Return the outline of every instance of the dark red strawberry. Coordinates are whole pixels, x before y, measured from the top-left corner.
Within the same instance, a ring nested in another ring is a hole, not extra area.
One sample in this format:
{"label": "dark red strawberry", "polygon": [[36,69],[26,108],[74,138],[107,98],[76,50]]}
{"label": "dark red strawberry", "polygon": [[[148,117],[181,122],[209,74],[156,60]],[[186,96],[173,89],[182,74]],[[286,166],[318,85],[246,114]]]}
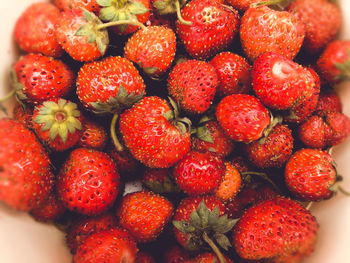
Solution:
{"label": "dark red strawberry", "polygon": [[289,59],[293,59],[299,51],[303,42],[305,33],[303,24],[293,15],[285,11],[277,11],[263,5],[262,7],[250,8],[246,11],[242,18],[240,32],[241,42],[244,50],[249,59],[253,61],[259,56],[267,52],[272,52],[280,54]]}
{"label": "dark red strawberry", "polygon": [[[189,262],[198,263],[211,263],[220,262],[219,258],[213,253],[207,252],[205,252],[198,255],[193,259]],[[233,263],[233,261],[229,258],[226,256],[222,257],[224,258],[226,263]]]}
{"label": "dark red strawberry", "polygon": [[172,193],[179,192],[180,190],[175,183],[173,179],[171,170],[169,169],[168,169],[147,168],[144,172],[143,176],[142,177],[142,183],[153,192],[161,194],[168,193]]}
{"label": "dark red strawberry", "polygon": [[126,107],[130,107],[134,103],[144,96],[145,92],[145,85],[137,70],[129,60],[121,57],[109,57],[101,61],[98,61],[85,64],[79,71],[77,82],[77,92],[79,99],[86,108],[96,113],[112,113],[117,112]]}
{"label": "dark red strawberry", "polygon": [[240,156],[234,156],[230,161],[231,164],[241,173],[249,171],[251,171],[251,164],[247,159],[247,158]]}
{"label": "dark red strawberry", "polygon": [[124,48],[124,54],[126,58],[140,66],[144,72],[151,76],[158,77],[167,71],[174,59],[176,48],[176,37],[174,32],[169,28],[161,26],[152,26],[145,28],[138,31],[129,38]]}
{"label": "dark red strawberry", "polygon": [[73,9],[79,9],[83,8],[91,12],[99,13],[100,7],[97,0],[53,0],[54,3],[60,10],[65,11]]}
{"label": "dark red strawberry", "polygon": [[316,108],[315,111],[327,112],[331,111],[342,112],[342,103],[338,94],[332,89],[325,89],[320,91],[322,92],[320,93],[318,103]]}
{"label": "dark red strawberry", "polygon": [[181,247],[177,246],[178,245],[173,245],[166,251],[163,257],[163,263],[182,263],[190,258],[188,252]]}
{"label": "dark red strawberry", "polygon": [[337,173],[333,164],[334,162],[330,154],[326,152],[314,149],[302,149],[293,154],[286,166],[285,171],[285,180],[287,185],[291,192],[299,198],[309,201],[318,201],[331,198],[334,193],[332,187],[335,183],[337,179]]}
{"label": "dark red strawberry", "polygon": [[56,194],[52,193],[51,193],[43,205],[34,209],[31,210],[30,213],[36,220],[44,222],[56,220],[60,218],[66,211],[66,209],[63,205],[61,201],[57,198]]}
{"label": "dark red strawberry", "polygon": [[75,77],[73,72],[62,62],[49,57],[38,54],[29,54],[24,56],[23,56],[17,61],[13,67],[14,69],[13,74],[11,75],[14,88],[19,99],[30,103],[36,104],[47,100],[66,96],[70,92],[72,87],[74,84]]}
{"label": "dark red strawberry", "polygon": [[[177,162],[190,150],[190,134],[186,125],[182,122],[177,120],[178,111],[174,111],[166,101],[158,97],[145,97],[137,103],[130,109],[125,111],[120,117],[120,131],[123,137],[125,144],[135,158],[151,168],[165,168],[173,166]],[[188,120],[185,120],[188,126]]]}
{"label": "dark red strawberry", "polygon": [[0,200],[12,207],[19,210],[28,211],[42,206],[45,202],[51,191],[53,184],[53,176],[50,167],[50,161],[48,156],[41,144],[37,140],[34,134],[21,123],[8,119],[2,119],[0,122]]}
{"label": "dark red strawberry", "polygon": [[105,153],[90,149],[80,148],[71,152],[68,158],[65,162],[58,177],[57,188],[59,197],[68,209],[85,215],[96,215],[105,211],[113,204],[120,190],[119,187],[119,175],[115,164],[111,158]]}
{"label": "dark red strawberry", "polygon": [[233,40],[238,30],[239,24],[239,16],[237,11],[229,7],[224,5],[218,1],[204,0],[193,0],[186,4],[181,11],[182,18],[188,22],[184,24],[183,21],[178,20],[176,25],[179,38],[180,38],[189,54],[196,59],[205,59],[212,56],[226,48]]}
{"label": "dark red strawberry", "polygon": [[[163,16],[159,15],[153,8],[153,12],[150,13],[150,15],[149,20],[144,24],[147,26],[162,26],[167,27],[173,30],[174,31],[176,31],[175,22],[177,22],[170,17],[166,16]],[[151,2],[153,1],[155,0],[151,0]],[[164,0],[160,0],[162,1]],[[169,0],[171,1],[173,0]]]}
{"label": "dark red strawberry", "polygon": [[129,194],[123,197],[122,201],[118,209],[117,214],[120,226],[128,230],[137,242],[147,242],[155,240],[163,230],[170,220],[173,213],[173,205],[168,200],[161,196],[148,191],[142,191]]}
{"label": "dark red strawberry", "polygon": [[83,117],[76,104],[61,98],[46,101],[36,107],[33,112],[32,121],[33,129],[41,140],[42,141],[53,150],[58,151],[64,151],[76,145],[80,139],[83,133]]}
{"label": "dark red strawberry", "polygon": [[99,150],[103,150],[105,147],[107,143],[108,139],[108,135],[105,128],[101,125],[94,121],[90,120],[85,120],[84,122],[83,133],[78,143],[78,146],[87,148],[91,148]]}
{"label": "dark red strawberry", "polygon": [[19,122],[20,122],[26,126],[27,128],[31,128],[32,126],[32,122],[31,124],[32,119],[33,109],[34,108],[29,105],[26,105],[24,108],[22,105],[18,104],[13,108],[13,118]]}
{"label": "dark red strawberry", "polygon": [[109,263],[116,262],[135,263],[138,250],[135,242],[127,231],[123,229],[119,228],[113,228],[101,232],[95,233],[91,235],[78,247],[77,252],[74,256],[73,261],[75,263],[100,263],[104,262]]}
{"label": "dark red strawberry", "polygon": [[264,131],[270,123],[270,116],[268,111],[258,99],[250,95],[236,94],[225,97],[219,102],[216,111],[216,117],[219,123],[224,130],[233,140],[248,143],[256,140],[262,137]]}
{"label": "dark red strawberry", "polygon": [[222,52],[214,57],[209,63],[215,68],[218,75],[219,83],[216,94],[219,96],[225,96],[234,94],[238,94],[249,93],[251,86],[250,73],[251,67],[248,63],[246,59],[236,54],[229,52]]}
{"label": "dark red strawberry", "polygon": [[242,180],[240,172],[229,162],[225,162],[225,173],[223,177],[223,179],[219,186],[215,192],[215,196],[219,198],[224,201],[230,200],[234,198],[237,195],[241,188],[242,182]]}
{"label": "dark red strawberry", "polygon": [[195,114],[200,114],[208,110],[214,98],[218,84],[218,77],[216,73],[215,68],[206,62],[197,60],[188,60],[175,66],[170,73],[168,79],[168,89],[169,93],[180,105],[182,109]]}
{"label": "dark red strawberry", "polygon": [[308,52],[313,53],[317,53],[321,51],[329,42],[335,38],[340,28],[342,17],[341,12],[337,4],[330,1],[320,0],[294,0],[288,8],[288,11],[292,13],[300,19],[300,21],[304,23],[305,27],[305,40],[303,46]]}
{"label": "dark red strawberry", "polygon": [[155,261],[153,257],[148,253],[146,252],[140,251],[137,255],[136,262],[134,263],[155,263]]}
{"label": "dark red strawberry", "polygon": [[41,3],[35,3],[29,6],[21,15],[17,21],[14,31],[15,40],[21,49],[29,53],[41,53],[48,56],[57,57],[61,56],[63,54],[63,50],[55,38],[56,24],[60,19],[60,13],[58,8],[52,4],[43,2]]}

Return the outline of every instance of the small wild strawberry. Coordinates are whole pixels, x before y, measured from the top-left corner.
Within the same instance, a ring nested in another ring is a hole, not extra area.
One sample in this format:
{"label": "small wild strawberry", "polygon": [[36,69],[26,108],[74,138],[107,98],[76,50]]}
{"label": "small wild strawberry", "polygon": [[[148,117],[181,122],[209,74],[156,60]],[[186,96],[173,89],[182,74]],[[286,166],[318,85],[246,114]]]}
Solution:
{"label": "small wild strawberry", "polygon": [[326,112],[333,111],[342,113],[342,103],[338,94],[332,89],[323,89],[325,90],[321,90],[317,106],[315,110],[317,112],[321,111],[322,112]]}
{"label": "small wild strawberry", "polygon": [[57,197],[55,193],[51,193],[44,204],[41,206],[37,208],[31,210],[30,213],[36,220],[44,222],[56,220],[60,218],[66,211],[66,209],[63,205],[62,203]]}
{"label": "small wild strawberry", "polygon": [[61,10],[64,11],[74,9],[79,9],[83,8],[91,12],[99,13],[100,7],[97,2],[97,0],[53,0],[54,4]]}
{"label": "small wild strawberry", "polygon": [[249,7],[253,4],[262,2],[265,0],[226,0],[226,2],[234,8],[242,12],[244,12],[249,9]]}
{"label": "small wild strawberry", "polygon": [[31,105],[26,105],[24,108],[22,105],[18,104],[13,108],[13,118],[19,122],[20,122],[26,126],[27,128],[31,128],[32,126],[32,121],[33,107],[29,106]]}
{"label": "small wild strawberry", "polygon": [[219,186],[215,192],[215,196],[219,198],[224,201],[226,201],[232,199],[237,195],[241,188],[242,182],[242,180],[240,172],[229,162],[225,162],[225,173],[223,177],[223,179]]}
{"label": "small wild strawberry", "polygon": [[91,148],[99,150],[103,150],[105,147],[107,143],[108,139],[108,135],[104,127],[96,122],[95,122],[91,120],[85,120],[84,123],[83,128],[83,132],[78,143],[79,148],[80,147]]}

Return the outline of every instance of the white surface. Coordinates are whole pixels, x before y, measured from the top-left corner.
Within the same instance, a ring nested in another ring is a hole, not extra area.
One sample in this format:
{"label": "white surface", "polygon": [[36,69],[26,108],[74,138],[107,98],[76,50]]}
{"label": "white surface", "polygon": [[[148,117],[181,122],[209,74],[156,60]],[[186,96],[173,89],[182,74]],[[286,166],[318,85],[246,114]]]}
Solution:
{"label": "white surface", "polygon": [[[70,263],[71,259],[69,253],[64,244],[64,238],[63,234],[50,225],[38,223],[27,215],[23,213],[16,212],[0,204],[0,263]],[[313,256],[304,262],[307,263],[350,263],[350,199],[338,194],[338,196],[329,201],[316,205],[312,210],[317,217],[321,227],[317,249]],[[0,14],[1,35],[0,62],[0,95],[9,89],[8,84],[8,70],[15,59],[16,55],[16,49],[13,44],[12,35],[13,26],[18,16],[30,3],[39,2],[38,0],[7,0],[1,1]],[[345,177],[344,187],[350,190],[350,139],[347,142],[336,149],[334,155],[338,164],[338,172]],[[342,38],[350,39],[350,0],[339,0],[338,2],[342,5],[343,17],[348,19],[344,22],[344,26],[342,32]],[[350,91],[349,84],[337,88],[342,97],[345,113],[350,117]]]}

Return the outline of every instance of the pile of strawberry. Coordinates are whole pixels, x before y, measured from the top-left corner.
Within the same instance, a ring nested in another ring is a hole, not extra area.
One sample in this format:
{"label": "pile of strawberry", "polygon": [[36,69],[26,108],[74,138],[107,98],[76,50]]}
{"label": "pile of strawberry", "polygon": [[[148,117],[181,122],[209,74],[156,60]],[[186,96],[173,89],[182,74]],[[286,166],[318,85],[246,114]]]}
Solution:
{"label": "pile of strawberry", "polygon": [[[0,119],[0,200],[15,209],[29,212],[36,220],[53,222],[67,233],[67,242],[76,263],[157,263],[243,262],[298,263],[314,250],[319,225],[309,210],[311,203],[331,198],[338,191],[344,192],[329,149],[344,141],[350,132],[350,119],[343,114],[341,101],[333,87],[339,83],[350,79],[350,41],[335,40],[341,24],[341,15],[338,5],[328,0],[109,0],[54,0],[53,3],[37,3],[29,6],[19,18],[13,33],[18,46],[25,52],[13,66],[11,74],[13,89],[4,99],[15,96],[19,102],[13,112],[13,118]],[[135,180],[144,184],[139,191],[125,194],[124,186]]]}

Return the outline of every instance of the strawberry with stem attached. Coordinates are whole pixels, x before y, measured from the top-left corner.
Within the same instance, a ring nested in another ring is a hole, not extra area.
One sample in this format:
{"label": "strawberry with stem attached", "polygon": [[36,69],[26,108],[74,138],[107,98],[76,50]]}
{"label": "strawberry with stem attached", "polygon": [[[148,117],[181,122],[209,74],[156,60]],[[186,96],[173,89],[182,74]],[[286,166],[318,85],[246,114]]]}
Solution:
{"label": "strawberry with stem attached", "polygon": [[191,25],[193,23],[192,22],[184,20],[184,19],[181,14],[181,8],[189,1],[187,0],[151,0],[154,9],[157,14],[161,15],[165,15],[176,14],[179,21],[183,24],[187,25]]}

